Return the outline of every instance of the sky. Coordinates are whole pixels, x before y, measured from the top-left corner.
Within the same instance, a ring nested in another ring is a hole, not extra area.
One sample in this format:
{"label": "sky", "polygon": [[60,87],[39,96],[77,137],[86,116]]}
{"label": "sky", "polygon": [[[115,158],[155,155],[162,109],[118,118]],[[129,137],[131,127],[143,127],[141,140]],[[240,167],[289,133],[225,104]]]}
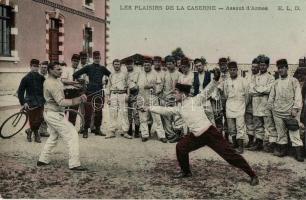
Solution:
{"label": "sky", "polygon": [[[209,63],[216,63],[219,57],[228,56],[239,63],[249,63],[259,54],[265,54],[270,57],[272,63],[281,58],[287,58],[290,64],[298,63],[298,59],[306,55],[306,0],[260,0],[111,0],[109,3],[110,7],[109,28],[110,26],[109,36],[109,58],[108,62],[116,58],[121,59],[137,53],[153,56],[157,55],[164,57],[170,54],[172,50],[181,47],[187,57],[194,58],[204,56]],[[217,10],[186,10],[192,6],[215,6]],[[269,10],[246,10],[247,6],[262,7],[267,7]],[[160,10],[145,10],[143,6],[157,6]],[[227,7],[236,7],[234,6],[243,7],[245,10],[226,10]],[[166,10],[166,6],[173,6],[175,10]],[[184,6],[184,10],[180,9]]]}

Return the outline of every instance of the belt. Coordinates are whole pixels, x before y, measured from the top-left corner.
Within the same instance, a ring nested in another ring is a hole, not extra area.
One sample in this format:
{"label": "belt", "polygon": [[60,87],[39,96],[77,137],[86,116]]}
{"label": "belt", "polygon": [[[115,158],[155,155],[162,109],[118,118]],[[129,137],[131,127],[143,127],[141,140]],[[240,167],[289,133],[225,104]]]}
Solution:
{"label": "belt", "polygon": [[114,94],[124,94],[128,92],[125,90],[111,90],[111,93]]}

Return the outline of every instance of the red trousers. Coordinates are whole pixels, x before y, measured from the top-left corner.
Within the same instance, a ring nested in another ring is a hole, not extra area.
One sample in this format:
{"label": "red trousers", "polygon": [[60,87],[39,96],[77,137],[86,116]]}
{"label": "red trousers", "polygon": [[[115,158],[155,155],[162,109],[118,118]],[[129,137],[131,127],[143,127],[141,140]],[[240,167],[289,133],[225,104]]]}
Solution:
{"label": "red trousers", "polygon": [[220,132],[214,126],[210,126],[208,130],[207,130],[201,135],[196,137],[191,133],[188,134],[177,143],[176,148],[177,159],[181,168],[183,172],[188,173],[190,172],[189,153],[202,147],[206,145],[208,146],[221,156],[225,160],[230,164],[242,170],[246,173],[251,177],[257,176],[251,168],[245,159],[240,155],[236,153],[236,152],[224,138]]}
{"label": "red trousers", "polygon": [[36,108],[32,110],[28,110],[27,113],[29,117],[29,121],[30,129],[33,131],[38,131],[38,130],[40,126],[43,121],[43,113],[44,107],[42,106],[37,108]]}

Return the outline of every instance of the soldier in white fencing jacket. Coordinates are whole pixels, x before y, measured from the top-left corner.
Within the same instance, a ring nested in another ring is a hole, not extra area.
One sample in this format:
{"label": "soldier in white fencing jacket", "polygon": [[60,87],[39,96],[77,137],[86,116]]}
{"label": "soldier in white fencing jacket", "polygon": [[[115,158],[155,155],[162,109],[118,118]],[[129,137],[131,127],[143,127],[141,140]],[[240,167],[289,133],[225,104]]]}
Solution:
{"label": "soldier in white fencing jacket", "polygon": [[[139,104],[144,105],[158,105],[158,97],[154,94],[159,94],[161,90],[161,81],[156,74],[156,72],[152,70],[152,59],[148,58],[146,59],[145,59],[143,64],[144,70],[140,75],[138,84],[139,86],[139,94],[138,98],[139,100]],[[149,136],[149,122],[151,117],[154,124],[155,122],[155,130],[157,134],[157,135],[161,142],[165,143],[168,141],[165,137],[165,132],[162,126],[162,124],[161,119],[159,115],[148,112],[141,112],[140,114],[139,112],[140,120],[140,126],[142,141],[145,142],[148,140]]]}
{"label": "soldier in white fencing jacket", "polygon": [[109,132],[105,139],[116,137],[116,131],[119,129],[121,136],[131,140],[132,138],[128,133],[129,127],[127,111],[128,91],[128,78],[127,73],[121,70],[121,64],[120,60],[116,59],[113,62],[114,73],[109,76],[107,88],[106,92],[107,98],[107,102],[109,105],[109,111],[110,115],[109,124]]}
{"label": "soldier in white fencing jacket", "polygon": [[297,79],[293,77],[288,77],[288,64],[286,59],[281,59],[276,62],[280,78],[276,80],[271,89],[268,102],[268,108],[272,110],[274,120],[278,136],[277,139],[277,147],[274,155],[282,157],[286,155],[286,151],[288,142],[287,136],[287,132],[289,133],[289,137],[293,147],[295,148],[296,154],[296,159],[301,162],[304,161],[302,154],[302,148],[303,144],[300,135],[298,123],[297,123],[296,130],[290,130],[286,125],[284,120],[292,118],[296,119],[299,123],[300,119],[300,114],[302,107],[302,97],[300,85]]}
{"label": "soldier in white fencing jacket", "polygon": [[232,142],[233,140],[234,147],[238,147],[237,153],[243,153],[243,149],[244,139],[246,132],[245,117],[245,111],[248,98],[248,85],[246,80],[242,77],[238,76],[238,68],[237,63],[233,61],[228,63],[228,68],[230,76],[229,78],[225,80],[223,88],[224,93],[226,100],[226,115],[229,133],[232,137]]}
{"label": "soldier in white fencing jacket", "polygon": [[[166,56],[165,59],[165,63],[167,67],[168,70],[165,72],[164,85],[162,93],[161,105],[164,106],[174,106],[175,102],[174,92],[175,88],[175,85],[178,81],[181,74],[175,67],[175,58],[172,56]],[[182,126],[183,124],[178,117],[171,115],[168,116],[161,116],[162,121],[164,129],[166,133],[166,135],[169,140],[169,142],[173,142],[177,141],[181,134],[177,132],[183,131],[182,130]]]}
{"label": "soldier in white fencing jacket", "polygon": [[48,79],[44,83],[44,95],[46,102],[44,110],[44,118],[48,126],[48,132],[50,135],[46,142],[44,147],[40,155],[39,160],[37,163],[38,166],[48,165],[50,161],[50,157],[53,150],[57,143],[60,135],[63,138],[68,148],[69,156],[69,168],[72,170],[76,170],[83,171],[87,169],[82,167],[81,166],[79,156],[79,139],[78,134],[73,124],[68,121],[65,117],[64,112],[64,108],[67,106],[72,106],[80,104],[82,102],[86,102],[87,98],[85,95],[71,99],[65,99],[64,94],[63,85],[59,78],[62,72],[61,66],[58,64],[50,63],[48,66],[48,71],[49,75]]}
{"label": "soldier in white fencing jacket", "polygon": [[[256,140],[254,144],[250,149],[252,151],[256,151],[264,149],[267,152],[274,152],[275,147],[277,138],[277,134],[274,122],[271,111],[267,109],[267,104],[271,88],[275,80],[273,76],[267,72],[268,66],[269,68],[270,59],[264,55],[260,55],[258,58],[259,66],[260,70],[260,74],[256,77],[254,87],[250,92],[252,96],[253,114],[254,123],[255,127],[255,134]],[[263,145],[264,142],[264,147]]]}
{"label": "soldier in white fencing jacket", "polygon": [[126,61],[126,67],[128,75],[128,88],[129,92],[128,107],[128,111],[129,129],[128,134],[132,136],[133,134],[133,122],[135,126],[134,138],[135,137],[139,137],[140,124],[139,115],[137,108],[137,98],[139,91],[138,81],[140,72],[136,69],[134,69],[134,63],[132,59]]}
{"label": "soldier in white fencing jacket", "polygon": [[251,73],[252,74],[246,77],[246,78],[248,82],[248,93],[249,93],[248,98],[248,103],[246,106],[245,120],[247,129],[247,133],[248,137],[249,140],[247,145],[246,148],[251,148],[249,147],[253,146],[255,137],[255,127],[253,117],[253,113],[252,96],[251,94],[255,92],[251,92],[249,91],[252,91],[255,83],[255,80],[259,73],[259,70],[258,61],[256,57],[252,62]]}

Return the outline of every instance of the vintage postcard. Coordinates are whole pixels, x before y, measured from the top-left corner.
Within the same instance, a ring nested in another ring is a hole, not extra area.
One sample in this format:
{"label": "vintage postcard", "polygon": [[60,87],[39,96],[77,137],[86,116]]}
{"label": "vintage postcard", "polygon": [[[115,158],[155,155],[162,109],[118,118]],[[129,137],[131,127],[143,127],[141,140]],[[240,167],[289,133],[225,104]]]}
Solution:
{"label": "vintage postcard", "polygon": [[0,0],[0,198],[11,199],[188,199],[306,199],[305,99],[306,87],[306,1],[301,0],[88,0]]}

